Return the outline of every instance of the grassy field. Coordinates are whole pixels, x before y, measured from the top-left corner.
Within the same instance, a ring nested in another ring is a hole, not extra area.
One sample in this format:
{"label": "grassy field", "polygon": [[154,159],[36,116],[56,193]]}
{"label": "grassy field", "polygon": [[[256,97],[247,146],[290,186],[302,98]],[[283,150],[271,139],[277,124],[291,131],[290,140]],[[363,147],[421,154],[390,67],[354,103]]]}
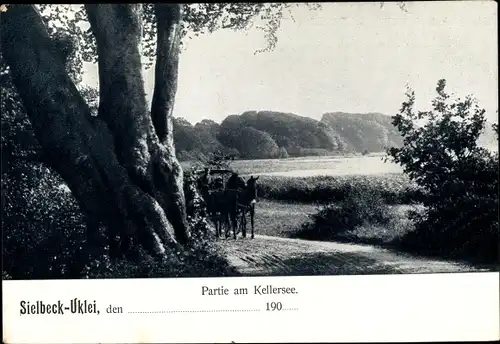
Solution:
{"label": "grassy field", "polygon": [[[471,252],[480,246],[474,242],[482,238],[464,233],[459,241],[456,233],[452,230],[443,234],[440,228],[431,228],[427,231],[420,226],[417,230],[409,211],[429,211],[421,205],[424,198],[422,192],[406,175],[394,168],[394,164],[385,164],[379,156],[357,157],[323,157],[265,160],[234,161],[231,167],[243,176],[259,176],[258,187],[259,202],[256,209],[255,234],[312,240],[370,244],[421,255],[426,255],[449,259],[459,258],[473,261],[468,251],[462,254],[459,248],[467,246]],[[446,239],[449,247],[445,248],[439,243]]]}
{"label": "grassy field", "polygon": [[246,160],[236,160],[231,163],[231,167],[243,175],[249,175],[251,174],[295,177],[314,176],[337,176],[341,175],[399,173],[402,172],[398,165],[388,162],[384,162],[384,155],[379,154],[377,155],[339,156],[317,157],[304,157],[298,158],[276,159]]}
{"label": "grassy field", "polygon": [[[415,207],[419,200],[420,192],[401,171],[392,164],[383,162],[381,154],[371,156],[337,157],[320,157],[260,160],[239,160],[231,162],[231,168],[237,171],[243,176],[256,175],[260,176],[258,184],[259,201],[256,207],[255,229],[257,234],[284,237],[295,237],[314,240],[329,240],[373,244],[387,246],[401,238],[413,229],[412,223],[408,220],[407,211]],[[313,222],[312,216],[329,204],[346,204],[351,199],[350,205],[333,214],[333,218],[341,218],[355,212],[358,219],[354,225],[337,224],[335,220],[322,229],[322,233],[303,229]],[[388,219],[385,223],[377,223],[370,220],[371,214],[380,212],[384,212],[384,216]]]}
{"label": "grassy field", "polygon": [[[419,202],[421,198],[420,190],[400,171],[392,164],[383,162],[380,156],[358,157],[322,157],[289,159],[233,161],[232,168],[244,175],[259,175],[258,190],[260,201],[257,205],[255,223],[256,233],[273,236],[369,244],[386,247],[396,248],[398,241],[414,230],[414,225],[408,215],[408,211],[420,209]],[[314,219],[327,205],[340,208],[325,217],[331,217],[320,230]],[[382,214],[383,222],[376,221],[378,214]],[[342,223],[343,218],[349,219]]]}
{"label": "grassy field", "polygon": [[[284,237],[296,237],[304,224],[311,221],[310,216],[318,211],[318,206],[310,204],[264,200],[257,203],[255,219],[255,230],[256,234]],[[367,223],[357,227],[355,229],[346,231],[335,236],[335,240],[339,241],[372,244],[384,246],[391,245],[394,241],[399,239],[409,232],[413,230],[413,226],[407,218],[407,212],[419,206],[398,205],[388,207],[392,218],[387,226],[374,225]]]}
{"label": "grassy field", "polygon": [[299,230],[302,224],[308,220],[308,215],[317,211],[317,206],[311,204],[295,203],[267,200],[261,200],[256,204],[255,227],[256,233],[258,234],[283,237],[287,237]]}
{"label": "grassy field", "polygon": [[[280,159],[252,160],[236,160],[231,163],[231,168],[237,171],[245,178],[251,175],[260,177],[258,185],[259,198],[274,200],[307,203],[325,203],[343,200],[353,189],[379,190],[388,204],[405,204],[414,203],[419,196],[418,190],[401,171],[399,166],[392,163],[384,163],[382,155],[372,155],[370,156],[336,157],[315,157]],[[184,162],[183,167],[187,168],[193,164]]]}
{"label": "grassy field", "polygon": [[[257,204],[256,231],[261,234],[288,237],[293,236],[300,231],[304,224],[311,221],[310,215],[317,213],[322,205],[341,202],[360,189],[363,194],[377,194],[394,210],[393,219],[389,226],[376,226],[368,224],[343,232],[339,240],[349,240],[359,242],[389,242],[410,228],[405,222],[406,214],[400,210],[400,205],[408,205],[417,203],[419,192],[409,179],[390,163],[383,163],[382,154],[365,156],[339,157],[316,157],[258,160],[238,160],[231,162],[231,168],[237,171],[243,176],[256,175],[260,176],[258,186],[259,203]],[[369,203],[363,207],[370,207]]]}
{"label": "grassy field", "polygon": [[[324,175],[344,175],[355,174],[360,172],[363,174],[398,173],[402,172],[399,166],[391,163],[385,163],[383,159],[386,155],[381,153],[379,154],[340,156],[303,157],[297,158],[273,159],[237,160],[231,161],[231,168],[239,173],[243,175],[275,175],[296,177],[299,176]],[[186,170],[195,167],[202,167],[202,162],[186,161],[182,161],[181,166]],[[369,165],[369,169],[364,168]]]}

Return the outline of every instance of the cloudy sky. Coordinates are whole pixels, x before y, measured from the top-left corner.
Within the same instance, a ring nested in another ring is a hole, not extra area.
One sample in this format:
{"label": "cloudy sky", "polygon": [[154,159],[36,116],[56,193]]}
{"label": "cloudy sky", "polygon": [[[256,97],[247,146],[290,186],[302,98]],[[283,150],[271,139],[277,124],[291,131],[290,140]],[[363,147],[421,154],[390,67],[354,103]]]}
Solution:
{"label": "cloudy sky", "polygon": [[[290,112],[319,119],[324,112],[380,112],[392,115],[396,113],[404,97],[405,85],[409,84],[416,92],[417,103],[422,109],[427,106],[434,95],[437,79],[446,78],[450,91],[461,97],[472,92],[487,111],[489,120],[497,122],[498,96],[498,82],[496,2],[445,2],[407,3],[407,12],[402,11],[393,3],[386,3],[382,9],[378,3],[324,3],[322,11],[311,11],[302,5],[292,11],[295,21],[288,19],[283,21],[278,36],[278,43],[274,51],[255,55],[254,52],[266,46],[263,32],[253,28],[247,32],[221,31],[187,41],[181,57],[178,91],[175,108],[175,116],[185,118],[194,123],[206,118],[220,122],[228,115],[250,110],[269,110]],[[97,66],[87,65],[84,82],[93,85],[97,83]],[[144,72],[147,92],[151,98],[154,79],[152,70]]]}

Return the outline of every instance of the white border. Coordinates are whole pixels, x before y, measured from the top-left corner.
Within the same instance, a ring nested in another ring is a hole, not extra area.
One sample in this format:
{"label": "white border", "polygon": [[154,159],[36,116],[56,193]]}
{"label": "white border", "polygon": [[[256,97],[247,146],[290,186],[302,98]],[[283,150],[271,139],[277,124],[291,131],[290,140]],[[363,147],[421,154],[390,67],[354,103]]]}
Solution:
{"label": "white border", "polygon": [[[246,277],[163,279],[66,280],[52,281],[3,281],[3,343],[140,343],[275,342],[322,342],[471,341],[499,339],[499,272],[488,273],[468,273],[360,276],[274,277]],[[20,314],[20,300],[54,302],[60,300],[65,303],[75,297],[96,301],[101,309],[101,315],[47,315],[29,316]],[[246,312],[127,314],[128,311],[221,310],[265,309],[265,303],[272,301],[282,302],[284,308],[295,308],[299,310]],[[297,295],[252,295],[253,285],[267,285],[296,287]],[[226,286],[231,292],[235,288],[248,287],[250,295],[201,296],[202,285],[213,287]],[[104,309],[110,304],[122,306],[125,313],[118,315],[105,314]]]}

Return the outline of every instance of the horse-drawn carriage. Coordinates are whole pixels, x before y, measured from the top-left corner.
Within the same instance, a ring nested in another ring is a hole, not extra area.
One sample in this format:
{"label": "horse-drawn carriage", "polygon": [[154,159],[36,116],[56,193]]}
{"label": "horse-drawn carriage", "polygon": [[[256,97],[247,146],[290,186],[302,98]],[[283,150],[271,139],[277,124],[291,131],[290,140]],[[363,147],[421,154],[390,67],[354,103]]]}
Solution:
{"label": "horse-drawn carriage", "polygon": [[207,168],[197,172],[197,186],[205,202],[208,213],[215,226],[217,238],[224,232],[226,238],[230,236],[230,229],[233,229],[233,236],[236,240],[237,233],[241,232],[243,237],[246,237],[247,214],[250,216],[251,228],[251,238],[254,238],[254,227],[255,205],[257,198],[257,189],[256,184],[258,177],[251,176],[246,182],[234,171],[226,169],[212,169]]}

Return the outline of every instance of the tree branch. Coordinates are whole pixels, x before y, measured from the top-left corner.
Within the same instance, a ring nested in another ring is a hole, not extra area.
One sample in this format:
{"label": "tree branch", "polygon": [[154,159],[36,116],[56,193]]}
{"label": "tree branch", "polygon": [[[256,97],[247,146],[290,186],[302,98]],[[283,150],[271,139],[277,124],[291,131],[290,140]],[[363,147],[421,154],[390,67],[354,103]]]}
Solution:
{"label": "tree branch", "polygon": [[180,47],[181,33],[182,5],[178,4],[164,4],[156,3],[155,8],[157,23],[157,39],[155,75],[155,84],[152,102],[151,113],[152,118],[156,132],[161,142],[173,148],[173,129],[172,116],[177,86]]}
{"label": "tree branch", "polygon": [[151,119],[147,114],[147,105],[142,74],[141,56],[139,47],[141,38],[141,4],[86,4],[85,6],[91,27],[96,39],[98,58],[100,92],[99,97],[99,117],[106,122],[114,138],[116,153],[120,162],[129,172],[132,178],[145,190],[151,194],[151,182],[148,177],[148,164],[150,160],[149,144],[152,139],[149,135],[152,126]]}

